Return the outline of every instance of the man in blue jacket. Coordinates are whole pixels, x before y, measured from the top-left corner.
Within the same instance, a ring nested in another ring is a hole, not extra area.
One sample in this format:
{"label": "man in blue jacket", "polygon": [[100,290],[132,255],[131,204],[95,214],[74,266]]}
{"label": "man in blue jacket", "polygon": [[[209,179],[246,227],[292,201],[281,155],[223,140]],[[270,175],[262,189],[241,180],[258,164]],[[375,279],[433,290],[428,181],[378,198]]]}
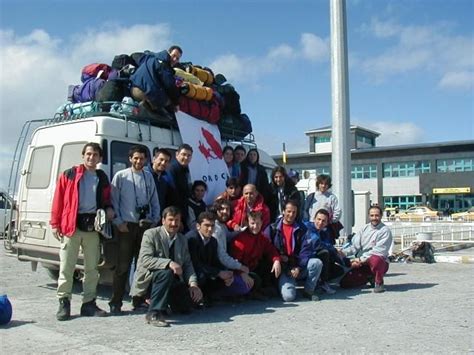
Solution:
{"label": "man in blue jacket", "polygon": [[282,265],[282,272],[278,280],[279,289],[283,300],[288,302],[296,299],[296,282],[301,279],[305,279],[303,295],[311,300],[316,301],[320,300],[314,292],[323,266],[322,261],[314,257],[315,251],[311,242],[307,237],[305,226],[296,220],[298,213],[299,202],[290,200],[286,202],[283,212],[283,216],[278,219],[274,224],[270,225],[268,233],[273,244],[276,247],[280,254]]}
{"label": "man in blue jacket", "polygon": [[153,112],[157,112],[162,108],[166,108],[169,113],[174,113],[177,105],[180,94],[180,89],[176,85],[173,68],[179,61],[183,52],[179,46],[174,45],[168,49],[157,53],[146,51],[143,56],[137,69],[134,74],[130,77],[132,97],[136,100],[143,103],[145,107]]}

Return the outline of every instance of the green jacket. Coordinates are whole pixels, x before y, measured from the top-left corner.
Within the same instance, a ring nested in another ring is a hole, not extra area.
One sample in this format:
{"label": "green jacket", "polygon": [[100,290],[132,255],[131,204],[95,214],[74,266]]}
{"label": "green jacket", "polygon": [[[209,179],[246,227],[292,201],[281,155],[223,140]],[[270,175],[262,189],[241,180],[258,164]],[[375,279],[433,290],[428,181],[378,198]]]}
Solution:
{"label": "green jacket", "polygon": [[[167,269],[171,261],[169,253],[169,238],[163,226],[145,230],[142,241],[133,283],[130,293],[133,296],[144,296],[152,280],[154,270]],[[197,278],[193,268],[190,256],[186,237],[179,233],[175,236],[174,257],[174,261],[182,266],[183,272],[181,279],[188,284],[194,282],[197,284]]]}

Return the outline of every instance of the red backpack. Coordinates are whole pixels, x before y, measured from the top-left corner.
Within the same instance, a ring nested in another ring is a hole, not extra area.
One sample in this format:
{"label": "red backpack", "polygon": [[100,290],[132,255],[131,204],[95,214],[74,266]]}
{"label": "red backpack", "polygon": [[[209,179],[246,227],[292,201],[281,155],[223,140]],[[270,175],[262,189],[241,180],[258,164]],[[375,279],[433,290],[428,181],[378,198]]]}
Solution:
{"label": "red backpack", "polygon": [[92,77],[97,77],[101,79],[107,80],[110,73],[112,69],[109,65],[101,63],[91,63],[93,64],[86,65],[82,70],[82,76],[86,75]]}

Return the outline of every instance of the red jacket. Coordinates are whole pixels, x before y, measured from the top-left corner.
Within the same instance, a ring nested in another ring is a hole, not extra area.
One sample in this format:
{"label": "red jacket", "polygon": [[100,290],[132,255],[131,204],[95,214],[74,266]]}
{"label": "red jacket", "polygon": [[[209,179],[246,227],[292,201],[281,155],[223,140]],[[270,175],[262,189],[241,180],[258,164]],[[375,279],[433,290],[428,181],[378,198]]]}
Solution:
{"label": "red jacket", "polygon": [[254,271],[263,256],[273,261],[280,260],[280,255],[269,239],[264,236],[261,232],[255,236],[246,230],[237,235],[231,242],[231,256],[238,260],[240,262],[248,267],[250,271]]}
{"label": "red jacket", "polygon": [[[247,213],[247,204],[244,196],[242,196],[237,202],[235,206],[233,215],[232,219],[227,222],[228,227],[233,230],[237,224],[238,225],[242,226],[246,225]],[[262,213],[262,231],[270,224],[270,212],[268,207],[264,202],[263,196],[259,194],[254,205],[251,209],[251,211],[258,211]]]}
{"label": "red jacket", "polygon": [[[83,164],[73,167],[63,172],[60,176],[57,183],[52,205],[51,218],[50,223],[53,228],[57,228],[61,234],[70,237],[75,233],[79,203],[79,181],[85,172],[85,168]],[[111,187],[108,179],[106,175],[103,171],[98,169],[96,171],[99,178],[99,183],[97,189],[97,208],[105,208],[111,205],[110,198]]]}

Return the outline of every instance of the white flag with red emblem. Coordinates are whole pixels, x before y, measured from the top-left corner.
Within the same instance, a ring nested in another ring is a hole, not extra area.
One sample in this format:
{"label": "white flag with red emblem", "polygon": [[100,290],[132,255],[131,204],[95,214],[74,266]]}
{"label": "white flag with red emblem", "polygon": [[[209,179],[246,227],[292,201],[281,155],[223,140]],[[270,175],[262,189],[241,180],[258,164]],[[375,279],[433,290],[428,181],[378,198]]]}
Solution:
{"label": "white flag with red emblem", "polygon": [[189,167],[192,181],[201,180],[207,184],[208,188],[204,201],[209,205],[212,204],[215,198],[226,189],[225,183],[228,177],[228,170],[223,158],[220,133],[217,125],[200,120],[180,111],[176,113],[177,120],[183,143],[189,144],[193,149],[193,156]]}

